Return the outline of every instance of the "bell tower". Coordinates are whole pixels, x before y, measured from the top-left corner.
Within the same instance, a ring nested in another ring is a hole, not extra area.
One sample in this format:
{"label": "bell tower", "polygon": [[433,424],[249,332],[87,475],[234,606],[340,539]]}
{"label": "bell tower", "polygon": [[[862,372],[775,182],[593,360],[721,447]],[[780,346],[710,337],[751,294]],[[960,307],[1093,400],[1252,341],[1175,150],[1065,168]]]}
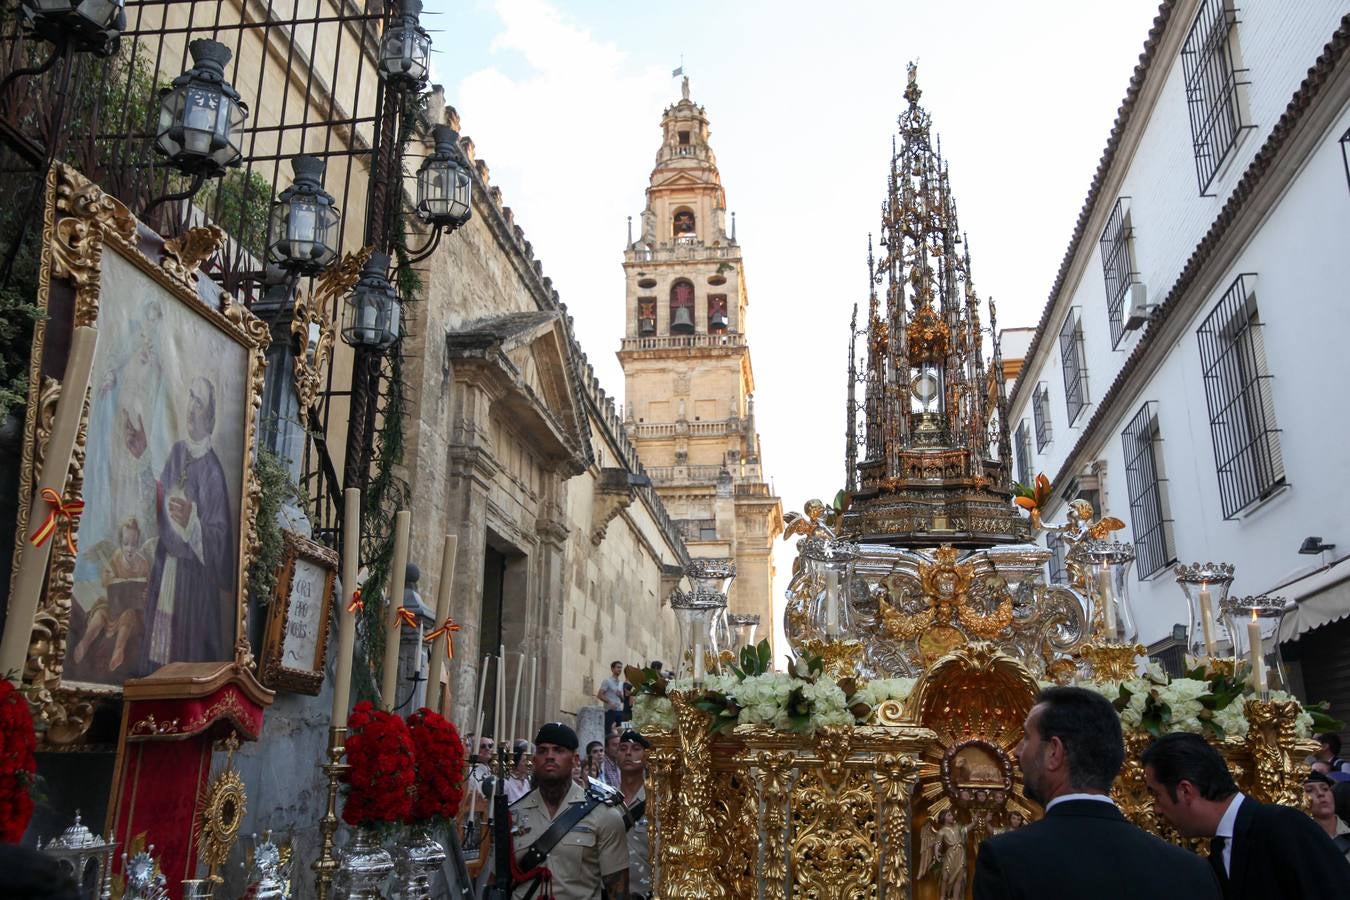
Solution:
{"label": "bell tower", "polygon": [[709,139],[709,124],[705,109],[690,100],[688,77],[682,82],[682,98],[663,112],[661,141],[649,182],[639,238],[630,240],[624,254],[626,331],[618,356],[625,373],[625,426],[653,483],[681,530],[693,556],[734,559],[738,573],[729,601],[730,612],[761,615],[759,637],[772,637],[773,540],[782,530],[781,504],[766,482],[754,416],[754,385],[747,331],[748,297],[733,218],[728,231],[725,194]]}

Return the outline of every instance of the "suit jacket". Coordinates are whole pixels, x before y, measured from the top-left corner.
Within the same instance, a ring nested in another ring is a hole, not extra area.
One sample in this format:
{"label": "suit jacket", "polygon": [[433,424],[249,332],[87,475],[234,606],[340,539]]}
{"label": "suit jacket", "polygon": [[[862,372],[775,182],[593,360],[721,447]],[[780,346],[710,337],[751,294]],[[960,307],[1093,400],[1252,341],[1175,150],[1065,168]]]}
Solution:
{"label": "suit jacket", "polygon": [[1054,805],[1042,820],[984,840],[978,850],[973,887],[975,900],[1013,900],[1055,898],[1059,900],[1162,900],[1185,897],[1189,900],[1219,900],[1221,893],[1215,873],[1203,858],[1166,842],[1128,822],[1114,805],[1093,800],[1070,800]]}
{"label": "suit jacket", "polygon": [[1231,853],[1229,881],[1224,890],[1225,900],[1263,900],[1267,898],[1321,900],[1334,897],[1350,897],[1350,865],[1329,836],[1305,813],[1292,807],[1260,803],[1245,796],[1236,816]]}

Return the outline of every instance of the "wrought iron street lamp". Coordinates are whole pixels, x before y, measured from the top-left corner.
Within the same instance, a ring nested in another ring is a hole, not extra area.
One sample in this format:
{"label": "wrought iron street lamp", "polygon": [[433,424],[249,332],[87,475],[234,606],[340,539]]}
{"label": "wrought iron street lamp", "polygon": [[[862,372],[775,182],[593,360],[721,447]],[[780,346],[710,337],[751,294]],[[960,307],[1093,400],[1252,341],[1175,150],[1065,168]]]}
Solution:
{"label": "wrought iron street lamp", "polygon": [[390,259],[387,253],[377,251],[372,253],[346,303],[342,333],[343,340],[354,347],[382,351],[391,346],[398,339],[401,305],[398,295],[387,275]]}
{"label": "wrought iron street lamp", "polygon": [[22,10],[26,24],[39,36],[58,45],[64,44],[105,57],[113,55],[119,47],[120,37],[126,26],[124,0],[22,0]]}
{"label": "wrought iron street lamp", "polygon": [[322,188],[325,162],[315,156],[301,155],[291,160],[295,176],[291,185],[279,194],[271,209],[267,251],[268,261],[294,274],[304,276],[315,275],[331,264],[338,254],[338,215],[333,197]]}
{"label": "wrought iron street lamp", "polygon": [[379,72],[392,85],[400,90],[420,91],[426,84],[429,75],[430,35],[421,27],[419,19],[423,5],[421,0],[402,0],[401,14],[386,31],[380,45]]}
{"label": "wrought iron street lamp", "polygon": [[242,157],[240,133],[248,113],[247,106],[225,77],[224,68],[232,56],[230,50],[220,42],[198,38],[188,46],[195,65],[174,80],[161,96],[160,116],[154,149],[168,158],[170,165],[182,172],[200,179],[220,176],[229,168],[238,165]]}
{"label": "wrought iron street lamp", "polygon": [[465,224],[471,216],[471,179],[465,166],[459,161],[458,134],[449,126],[436,126],[433,130],[434,152],[423,161],[417,173],[417,212],[420,218],[437,228],[443,228],[452,231]]}

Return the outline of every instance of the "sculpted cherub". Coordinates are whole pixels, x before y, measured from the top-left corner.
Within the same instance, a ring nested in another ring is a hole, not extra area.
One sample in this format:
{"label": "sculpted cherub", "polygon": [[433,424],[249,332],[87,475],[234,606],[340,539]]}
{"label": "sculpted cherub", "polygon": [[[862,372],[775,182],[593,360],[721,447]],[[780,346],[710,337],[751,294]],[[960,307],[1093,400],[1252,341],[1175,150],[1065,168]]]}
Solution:
{"label": "sculpted cherub", "polygon": [[819,499],[811,499],[804,506],[804,515],[794,512],[788,512],[784,517],[784,526],[783,539],[787,540],[796,534],[810,539],[818,534],[830,539],[835,538],[835,533],[829,526],[820,521],[827,511],[825,504]]}

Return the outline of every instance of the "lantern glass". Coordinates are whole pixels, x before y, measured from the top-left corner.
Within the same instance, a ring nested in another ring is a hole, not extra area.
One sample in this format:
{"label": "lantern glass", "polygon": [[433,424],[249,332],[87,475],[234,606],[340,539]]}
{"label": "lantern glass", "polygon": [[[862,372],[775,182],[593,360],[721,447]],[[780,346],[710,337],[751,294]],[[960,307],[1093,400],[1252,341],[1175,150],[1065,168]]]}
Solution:
{"label": "lantern glass", "polygon": [[415,17],[406,17],[387,31],[381,43],[380,71],[391,82],[412,87],[419,87],[426,82],[429,72],[430,37],[420,26]]}
{"label": "lantern glass", "polygon": [[357,284],[347,298],[342,333],[344,341],[353,346],[379,350],[386,349],[398,339],[401,309],[399,299],[387,276],[389,257],[383,253],[374,253],[367,263]]}
{"label": "lantern glass", "polygon": [[685,677],[692,678],[696,686],[701,686],[710,663],[719,661],[718,624],[726,605],[725,595],[704,591],[675,591],[671,597],[671,607],[675,614],[680,636],[680,650],[675,672],[676,678]]}
{"label": "lantern glass", "polygon": [[239,137],[246,115],[244,108],[223,92],[218,84],[190,81],[168,91],[161,100],[159,124],[155,146],[183,171],[193,173],[219,174],[229,167],[238,163],[242,156]]}
{"label": "lantern glass", "polygon": [[417,210],[424,219],[438,226],[458,227],[468,220],[471,207],[471,181],[468,174],[456,160],[429,157],[420,168],[417,176],[418,190]]}
{"label": "lantern glass", "polygon": [[272,262],[309,274],[316,273],[329,265],[337,257],[337,214],[331,205],[312,195],[298,195],[278,202],[273,206],[269,228],[269,258]]}
{"label": "lantern glass", "polygon": [[[1264,691],[1273,688],[1288,690],[1288,680],[1279,649],[1278,634],[1286,611],[1283,597],[1254,596],[1226,599],[1222,608],[1225,626],[1232,645],[1234,666],[1251,665],[1250,681],[1254,689]],[[1251,649],[1256,644],[1256,653]]]}
{"label": "lantern glass", "polygon": [[760,616],[755,614],[736,614],[732,613],[727,616],[733,641],[732,648],[734,653],[738,653],[744,647],[756,647],[756,635],[760,620]]}
{"label": "lantern glass", "polygon": [[1178,566],[1175,570],[1177,581],[1187,600],[1187,613],[1190,624],[1188,636],[1188,653],[1197,659],[1218,657],[1224,648],[1227,633],[1221,608],[1227,597],[1233,578],[1233,566],[1229,564],[1196,563],[1189,566]]}
{"label": "lantern glass", "polygon": [[1134,547],[1127,543],[1103,541],[1089,541],[1082,547],[1082,557],[1087,563],[1088,576],[1091,580],[1089,593],[1094,605],[1094,625],[1100,624],[1102,637],[1110,644],[1132,644],[1137,640],[1138,632],[1129,592],[1129,571],[1135,559]]}

